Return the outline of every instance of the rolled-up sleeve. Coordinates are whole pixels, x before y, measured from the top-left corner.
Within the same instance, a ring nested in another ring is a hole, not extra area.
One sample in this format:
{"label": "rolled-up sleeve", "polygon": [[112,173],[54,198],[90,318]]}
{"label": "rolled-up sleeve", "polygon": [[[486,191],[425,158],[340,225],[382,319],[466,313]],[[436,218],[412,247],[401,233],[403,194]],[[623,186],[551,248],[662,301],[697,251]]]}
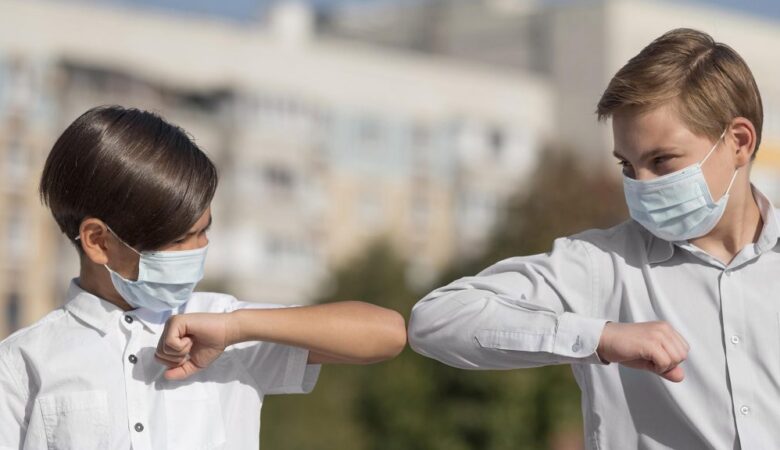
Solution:
{"label": "rolled-up sleeve", "polygon": [[551,253],[511,258],[493,265],[476,276],[462,278],[427,295],[414,306],[409,323],[409,341],[412,348],[419,353],[455,367],[470,369],[509,369],[568,363],[600,363],[596,350],[606,320],[597,316],[601,281],[609,278],[609,268],[594,259],[588,244],[576,239],[562,238],[555,241]]}

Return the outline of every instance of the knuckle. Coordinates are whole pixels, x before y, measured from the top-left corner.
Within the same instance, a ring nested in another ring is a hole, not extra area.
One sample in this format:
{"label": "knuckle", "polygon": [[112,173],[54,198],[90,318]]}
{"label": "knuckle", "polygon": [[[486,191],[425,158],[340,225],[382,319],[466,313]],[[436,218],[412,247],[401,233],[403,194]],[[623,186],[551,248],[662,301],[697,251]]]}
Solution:
{"label": "knuckle", "polygon": [[656,344],[653,348],[652,354],[655,361],[661,361],[668,360],[668,357],[662,346],[660,344]]}

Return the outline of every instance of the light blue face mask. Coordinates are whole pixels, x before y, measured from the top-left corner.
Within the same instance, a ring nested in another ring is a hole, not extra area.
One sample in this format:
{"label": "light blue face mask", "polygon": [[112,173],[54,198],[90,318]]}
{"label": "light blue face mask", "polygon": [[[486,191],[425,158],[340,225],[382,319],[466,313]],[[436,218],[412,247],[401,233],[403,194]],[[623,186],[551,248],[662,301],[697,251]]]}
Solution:
{"label": "light blue face mask", "polygon": [[121,242],[140,256],[138,271],[138,281],[128,280],[104,265],[110,274],[112,282],[117,291],[128,304],[137,308],[144,308],[157,312],[161,312],[174,309],[184,304],[189,300],[196,285],[203,278],[205,261],[208,245],[194,250],[139,252],[127,244],[109,228],[111,232]]}
{"label": "light blue face mask", "polygon": [[683,241],[700,237],[707,234],[717,225],[725,210],[731,188],[737,175],[737,168],[724,195],[716,202],[712,197],[701,167],[715,150],[725,134],[725,130],[718,140],[702,161],[675,172],[651,180],[641,181],[632,179],[624,175],[623,180],[624,192],[630,216],[655,236],[668,241]]}

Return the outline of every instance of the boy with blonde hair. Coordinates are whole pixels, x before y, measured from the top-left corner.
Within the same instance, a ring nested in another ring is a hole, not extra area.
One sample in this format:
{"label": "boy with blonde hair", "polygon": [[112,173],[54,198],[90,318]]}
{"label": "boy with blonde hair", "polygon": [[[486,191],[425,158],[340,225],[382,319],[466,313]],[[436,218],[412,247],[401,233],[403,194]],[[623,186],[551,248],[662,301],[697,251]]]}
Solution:
{"label": "boy with blonde hair", "polygon": [[550,253],[504,260],[475,276],[463,278],[428,294],[414,307],[410,323],[410,345],[420,353],[456,367],[471,369],[510,369],[570,363],[582,392],[586,447],[590,449],[619,449],[780,448],[780,348],[780,303],[774,299],[780,288],[780,229],[774,206],[750,181],[750,167],[760,143],[763,118],[760,94],[748,66],[734,50],[695,30],[677,28],[654,40],[615,74],[597,105],[599,119],[612,118],[615,156],[622,167],[624,191],[631,219],[609,230],[591,230],[556,240]]}

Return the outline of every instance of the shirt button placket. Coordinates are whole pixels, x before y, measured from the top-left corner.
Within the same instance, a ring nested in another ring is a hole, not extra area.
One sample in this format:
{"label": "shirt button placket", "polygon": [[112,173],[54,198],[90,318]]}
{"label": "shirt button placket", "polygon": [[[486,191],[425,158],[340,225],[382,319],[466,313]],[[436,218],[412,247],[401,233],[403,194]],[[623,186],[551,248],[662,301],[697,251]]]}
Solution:
{"label": "shirt button placket", "polygon": [[753,440],[756,436],[754,432],[755,422],[752,402],[754,393],[754,376],[749,370],[750,365],[746,346],[749,342],[745,335],[745,316],[746,312],[740,282],[740,273],[730,269],[725,269],[720,280],[720,290],[723,333],[727,340],[725,350],[728,375],[732,383],[732,393],[731,398],[737,425],[737,433],[742,443],[744,448],[761,448],[755,446]]}
{"label": "shirt button placket", "polygon": [[150,436],[145,424],[147,420],[145,402],[146,394],[144,389],[143,376],[134,375],[134,371],[143,371],[143,365],[138,356],[137,350],[143,346],[142,340],[144,331],[138,320],[127,313],[123,318],[128,338],[124,351],[124,357],[127,362],[123,365],[125,382],[128,419],[132,432],[130,437],[133,449],[151,449],[151,443]]}

